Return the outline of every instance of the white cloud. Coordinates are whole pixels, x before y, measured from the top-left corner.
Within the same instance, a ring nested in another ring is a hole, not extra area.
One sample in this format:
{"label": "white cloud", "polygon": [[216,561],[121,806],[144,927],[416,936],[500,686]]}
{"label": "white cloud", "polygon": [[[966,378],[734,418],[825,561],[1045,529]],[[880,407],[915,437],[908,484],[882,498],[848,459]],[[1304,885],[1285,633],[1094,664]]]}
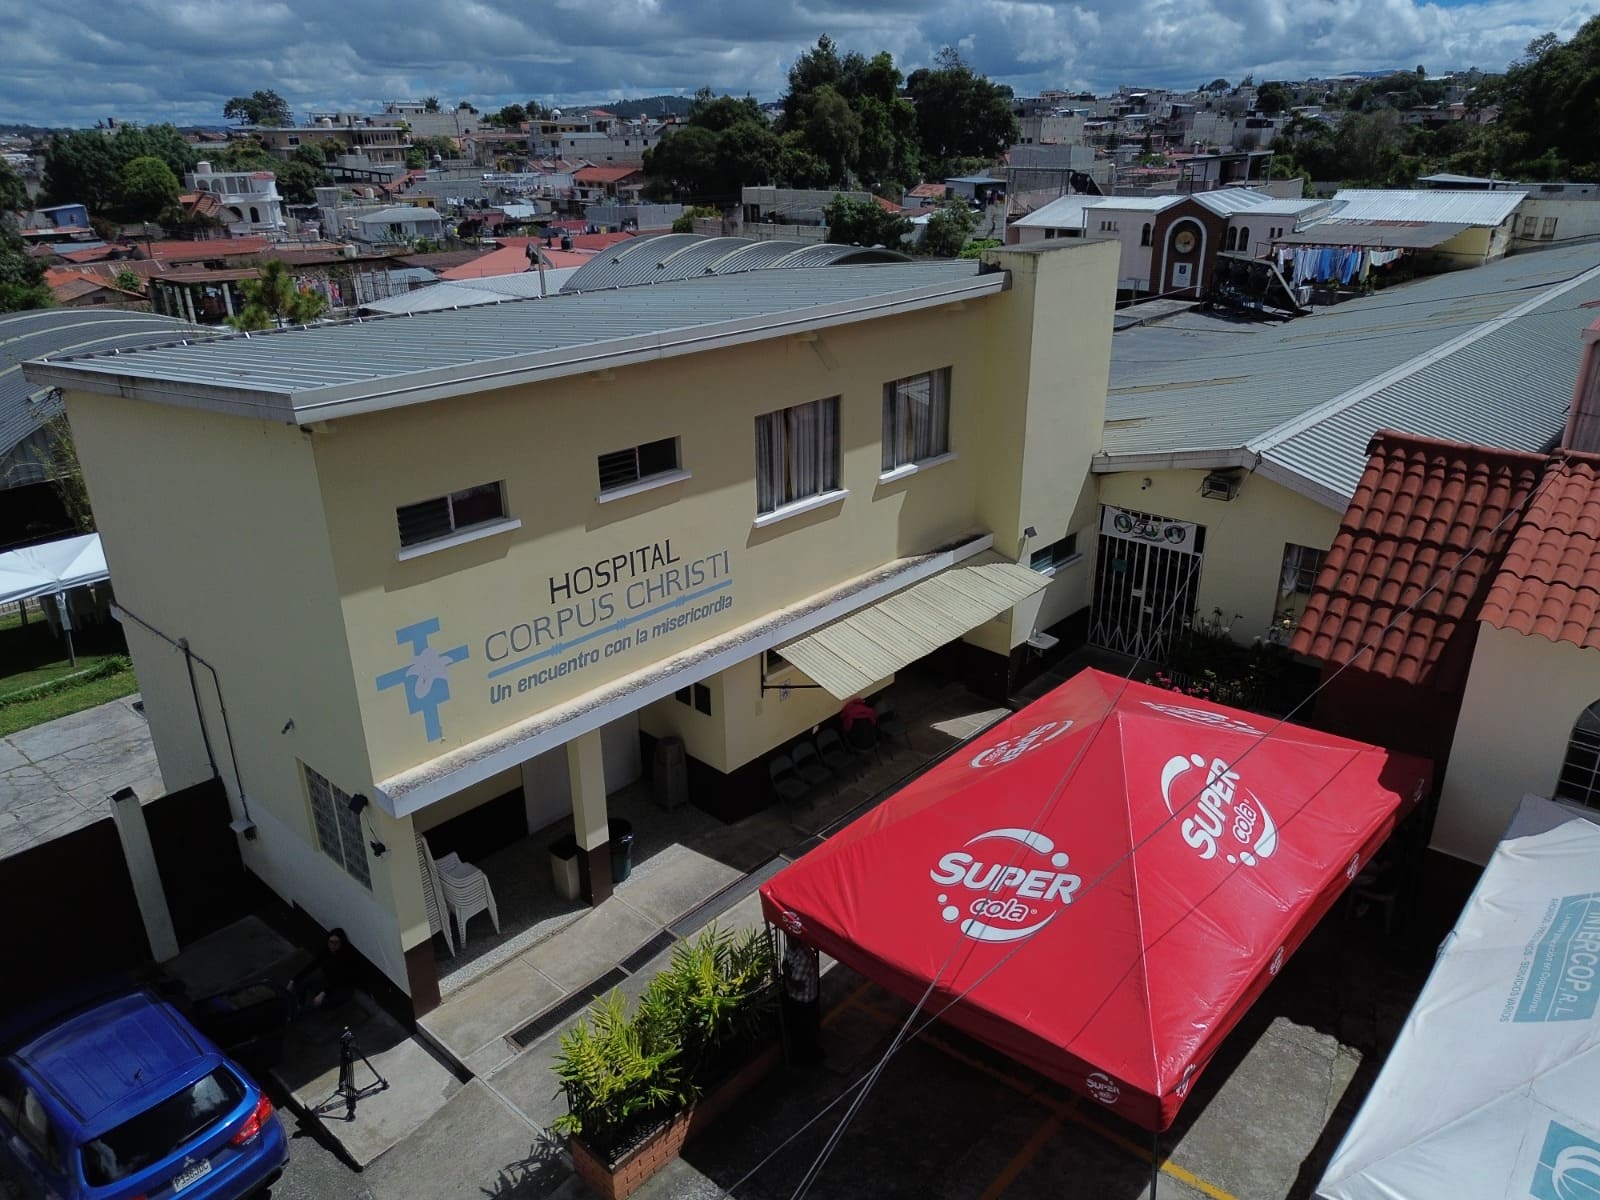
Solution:
{"label": "white cloud", "polygon": [[621,95],[692,91],[702,85],[770,98],[782,93],[787,65],[824,31],[847,49],[891,52],[906,71],[927,64],[941,45],[958,45],[976,68],[1026,93],[1061,85],[1107,90],[1121,84],[1190,87],[1215,77],[1293,78],[1422,63],[1432,72],[1472,66],[1498,70],[1544,31],[1570,37],[1600,0],[1484,0],[1447,5],[1406,0],[775,0],[729,4],[722,0],[565,0],[519,7],[467,0],[445,5],[433,0],[290,0],[245,4],[221,0],[122,0],[110,7],[70,5],[63,0],[0,0],[0,27],[7,31],[6,69],[0,73],[0,121],[87,125],[100,117],[218,124],[227,97],[271,86],[296,108],[367,108],[392,98],[436,95],[452,104],[466,97],[483,106],[536,98],[563,102],[603,100]]}

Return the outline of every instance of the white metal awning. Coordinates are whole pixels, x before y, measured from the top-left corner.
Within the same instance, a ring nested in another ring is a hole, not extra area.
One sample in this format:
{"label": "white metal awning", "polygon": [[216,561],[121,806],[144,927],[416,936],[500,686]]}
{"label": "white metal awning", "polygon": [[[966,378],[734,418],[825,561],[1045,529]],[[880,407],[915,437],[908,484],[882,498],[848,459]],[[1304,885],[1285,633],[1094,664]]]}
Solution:
{"label": "white metal awning", "polygon": [[1009,609],[1049,585],[1049,578],[991,551],[949,568],[778,649],[783,656],[839,700],[861,695],[879,681]]}

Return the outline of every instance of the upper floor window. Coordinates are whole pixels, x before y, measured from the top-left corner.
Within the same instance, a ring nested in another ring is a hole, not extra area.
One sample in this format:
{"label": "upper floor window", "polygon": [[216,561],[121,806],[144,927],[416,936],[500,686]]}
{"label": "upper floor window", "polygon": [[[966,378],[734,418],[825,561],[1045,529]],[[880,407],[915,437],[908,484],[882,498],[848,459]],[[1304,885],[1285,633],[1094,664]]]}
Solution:
{"label": "upper floor window", "polygon": [[398,507],[396,513],[401,545],[407,547],[446,537],[457,532],[506,518],[503,482],[494,482],[479,485],[438,497]]}
{"label": "upper floor window", "polygon": [[1238,229],[1231,227],[1227,231],[1225,243],[1225,250],[1232,251],[1236,249],[1238,244]]}
{"label": "upper floor window", "polygon": [[1140,245],[1143,247],[1148,247],[1152,245],[1152,225],[1146,222],[1142,227]]}
{"label": "upper floor window", "polygon": [[839,397],[834,396],[758,416],[755,420],[757,514],[767,514],[793,503],[840,489]]}
{"label": "upper floor window", "polygon": [[950,368],[946,367],[886,383],[883,392],[882,470],[886,471],[946,454],[949,450],[949,412]]}
{"label": "upper floor window", "polygon": [[659,440],[600,455],[598,459],[598,473],[600,490],[603,494],[676,472],[680,469],[678,439],[674,437]]}
{"label": "upper floor window", "polygon": [[1238,247],[1240,251],[1248,252],[1250,248],[1250,232],[1248,226],[1241,226],[1239,230]]}
{"label": "upper floor window", "polygon": [[1577,802],[1589,807],[1600,807],[1600,700],[1586,708],[1579,716],[1572,730],[1566,753],[1555,788],[1555,797]]}

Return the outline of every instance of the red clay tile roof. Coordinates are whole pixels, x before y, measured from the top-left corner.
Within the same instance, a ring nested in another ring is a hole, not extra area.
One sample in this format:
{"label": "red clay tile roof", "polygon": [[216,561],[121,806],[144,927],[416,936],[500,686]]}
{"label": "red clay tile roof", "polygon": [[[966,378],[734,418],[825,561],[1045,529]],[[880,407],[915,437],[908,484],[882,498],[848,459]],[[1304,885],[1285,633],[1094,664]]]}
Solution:
{"label": "red clay tile roof", "polygon": [[1481,618],[1486,624],[1585,648],[1600,648],[1600,455],[1569,453],[1556,455],[1516,529],[1482,605]]}
{"label": "red clay tile roof", "polygon": [[257,236],[244,236],[235,238],[222,238],[198,241],[155,241],[148,246],[151,257],[171,262],[184,261],[202,261],[257,254],[267,249],[269,244],[266,238]]}
{"label": "red clay tile roof", "polygon": [[945,196],[946,188],[943,183],[923,182],[910,189],[907,195],[915,197],[926,197],[939,198]]}
{"label": "red clay tile roof", "polygon": [[1395,679],[1450,690],[1464,678],[1479,612],[1498,564],[1517,530],[1517,515],[1546,470],[1547,457],[1382,431],[1369,444],[1369,462],[1323,565],[1291,649],[1340,666],[1356,657],[1353,667]]}
{"label": "red clay tile roof", "polygon": [[642,168],[626,166],[586,166],[574,172],[574,181],[580,183],[591,183],[600,184],[621,182],[637,175],[642,175]]}

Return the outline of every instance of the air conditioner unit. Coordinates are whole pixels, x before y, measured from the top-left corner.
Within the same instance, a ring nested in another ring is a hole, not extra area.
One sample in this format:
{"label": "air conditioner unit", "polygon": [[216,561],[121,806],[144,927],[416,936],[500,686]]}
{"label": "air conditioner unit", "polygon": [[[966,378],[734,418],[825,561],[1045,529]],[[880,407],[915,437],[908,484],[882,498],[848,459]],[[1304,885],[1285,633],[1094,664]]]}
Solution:
{"label": "air conditioner unit", "polygon": [[1206,475],[1202,481],[1201,490],[1201,498],[1225,501],[1230,501],[1237,496],[1240,484],[1238,475],[1214,472]]}

